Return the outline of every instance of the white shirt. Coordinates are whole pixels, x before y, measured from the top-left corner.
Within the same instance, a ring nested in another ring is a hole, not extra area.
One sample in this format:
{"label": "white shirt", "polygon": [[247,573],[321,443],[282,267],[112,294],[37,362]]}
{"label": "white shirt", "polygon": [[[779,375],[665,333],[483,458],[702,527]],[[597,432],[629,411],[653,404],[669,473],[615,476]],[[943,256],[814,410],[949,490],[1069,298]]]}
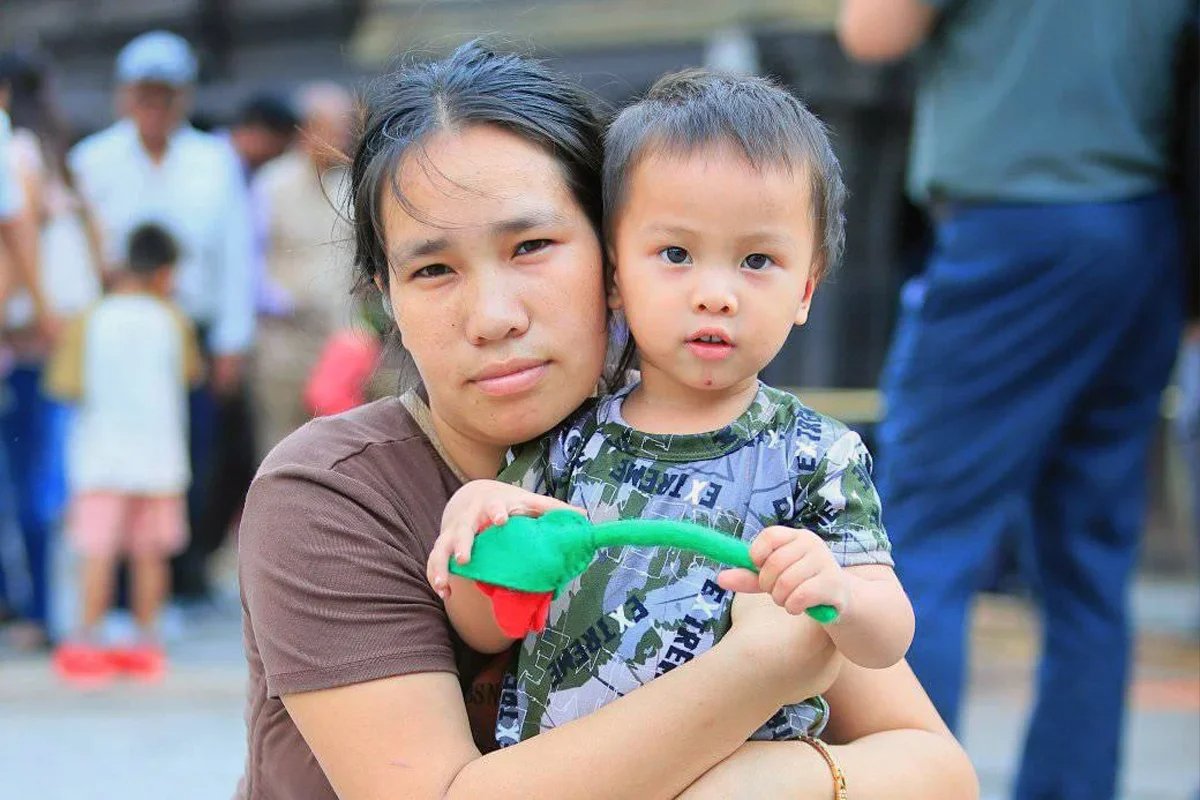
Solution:
{"label": "white shirt", "polygon": [[129,232],[140,223],[150,221],[161,223],[177,238],[181,254],[176,273],[176,299],[187,314],[199,324],[210,326],[208,343],[215,353],[238,353],[250,347],[254,326],[254,290],[252,228],[246,191],[238,165],[220,139],[184,125],[171,135],[163,160],[156,165],[147,154],[131,121],[123,120],[81,141],[71,152],[68,160],[86,199],[91,203],[103,235],[107,261],[121,263]]}
{"label": "white shirt", "polygon": [[[101,288],[93,264],[79,196],[65,182],[58,169],[43,158],[40,143],[30,130],[20,129],[13,133],[10,145],[10,160],[18,173],[34,176],[41,185],[41,223],[38,252],[38,269],[41,286],[52,310],[63,318],[70,318],[82,312],[100,296]],[[19,328],[30,325],[34,320],[34,305],[27,291],[21,289],[9,300],[5,322],[8,327]]]}
{"label": "white shirt", "polygon": [[22,207],[22,190],[9,153],[10,135],[10,125],[8,115],[4,110],[0,108],[0,221],[10,219],[16,216]]}
{"label": "white shirt", "polygon": [[47,387],[56,396],[79,403],[67,441],[67,474],[73,492],[102,491],[155,495],[184,493],[191,479],[187,444],[189,380],[199,376],[199,359],[191,328],[183,314],[162,300],[146,294],[113,294],[98,303],[69,329],[49,368]]}

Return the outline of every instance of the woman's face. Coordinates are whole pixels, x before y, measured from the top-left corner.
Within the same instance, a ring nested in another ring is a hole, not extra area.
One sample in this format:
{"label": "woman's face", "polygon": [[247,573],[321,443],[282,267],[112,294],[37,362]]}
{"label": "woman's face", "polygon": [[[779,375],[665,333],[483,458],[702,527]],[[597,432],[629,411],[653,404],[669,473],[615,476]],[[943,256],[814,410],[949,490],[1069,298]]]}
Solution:
{"label": "woman's face", "polygon": [[551,428],[593,392],[602,368],[606,342],[601,248],[594,229],[567,186],[560,167],[549,154],[515,135],[489,125],[435,134],[400,162],[397,178],[409,207],[398,202],[388,186],[383,191],[383,218],[389,264],[389,292],[399,331],[428,391],[435,427],[451,455],[471,477],[493,473],[506,446],[534,438]]}

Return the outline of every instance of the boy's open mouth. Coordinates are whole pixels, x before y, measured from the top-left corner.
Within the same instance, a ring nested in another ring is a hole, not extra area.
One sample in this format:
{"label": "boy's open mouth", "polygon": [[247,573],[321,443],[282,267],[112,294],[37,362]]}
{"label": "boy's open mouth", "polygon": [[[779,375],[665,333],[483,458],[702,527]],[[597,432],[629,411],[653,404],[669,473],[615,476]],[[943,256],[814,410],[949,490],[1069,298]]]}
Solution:
{"label": "boy's open mouth", "polygon": [[688,349],[699,358],[706,360],[720,360],[726,358],[732,352],[734,345],[731,336],[723,330],[714,328],[706,328],[695,332],[689,336],[685,343]]}

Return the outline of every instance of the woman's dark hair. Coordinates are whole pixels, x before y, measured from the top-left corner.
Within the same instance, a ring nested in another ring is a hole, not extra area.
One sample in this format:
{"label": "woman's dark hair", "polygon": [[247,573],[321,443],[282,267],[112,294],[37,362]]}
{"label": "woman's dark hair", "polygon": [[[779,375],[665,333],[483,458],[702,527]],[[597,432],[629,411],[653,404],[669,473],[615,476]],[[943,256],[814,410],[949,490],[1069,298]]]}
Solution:
{"label": "woman's dark hair", "polygon": [[584,90],[536,60],[518,55],[493,52],[476,40],[463,45],[443,60],[405,65],[376,81],[369,92],[367,117],[351,166],[350,199],[355,235],[355,260],[359,288],[371,293],[377,276],[386,288],[388,273],[381,214],[385,190],[406,207],[407,202],[394,174],[402,158],[420,151],[422,143],[433,133],[476,125],[495,125],[544,149],[558,162],[568,186],[599,235],[601,228],[602,123],[590,97]]}

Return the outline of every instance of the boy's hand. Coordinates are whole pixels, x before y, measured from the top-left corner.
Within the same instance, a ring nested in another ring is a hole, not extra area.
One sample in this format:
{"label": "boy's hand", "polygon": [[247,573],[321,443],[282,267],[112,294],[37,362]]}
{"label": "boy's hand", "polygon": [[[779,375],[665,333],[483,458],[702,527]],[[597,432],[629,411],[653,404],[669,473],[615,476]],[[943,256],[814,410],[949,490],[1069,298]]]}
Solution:
{"label": "boy's hand", "polygon": [[443,600],[450,595],[449,563],[452,556],[460,565],[469,562],[475,536],[489,526],[504,524],[511,515],[538,516],[548,511],[562,509],[585,513],[580,509],[553,498],[533,493],[519,487],[492,480],[475,480],[466,484],[454,494],[444,509],[440,534],[434,544],[427,563],[427,577],[431,585]]}
{"label": "boy's hand", "polygon": [[763,530],[750,545],[750,558],[759,569],[758,575],[747,569],[730,569],[719,573],[718,583],[723,588],[737,592],[770,594],[775,603],[795,615],[803,614],[810,606],[831,605],[844,616],[850,601],[850,582],[828,546],[819,536],[808,530],[773,526]]}

